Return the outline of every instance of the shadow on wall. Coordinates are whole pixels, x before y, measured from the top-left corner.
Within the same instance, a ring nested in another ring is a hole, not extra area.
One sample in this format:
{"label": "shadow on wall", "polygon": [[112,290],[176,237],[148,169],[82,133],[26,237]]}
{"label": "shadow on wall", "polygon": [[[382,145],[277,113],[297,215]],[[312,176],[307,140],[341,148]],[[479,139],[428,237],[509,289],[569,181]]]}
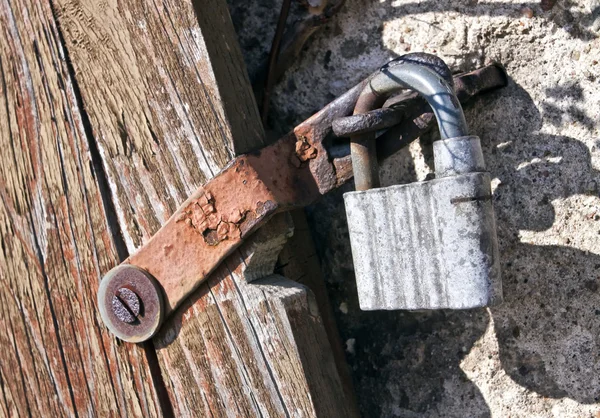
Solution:
{"label": "shadow on wall", "polygon": [[[477,99],[477,109],[494,109],[487,112],[469,112],[474,106],[467,106],[467,118],[473,133],[481,136],[490,173],[501,181],[494,195],[500,245],[505,303],[490,310],[499,344],[499,355],[503,370],[518,384],[545,397],[558,398],[567,397],[582,403],[600,402],[600,365],[597,360],[600,347],[600,256],[573,248],[558,245],[544,246],[528,244],[520,240],[520,231],[544,231],[552,227],[555,220],[553,201],[577,195],[598,196],[599,173],[592,167],[589,149],[576,139],[539,133],[543,119],[556,124],[577,122],[591,130],[595,124],[576,103],[583,100],[582,88],[576,84],[549,89],[541,113],[525,90],[512,81],[505,90]],[[323,263],[333,307],[343,307],[335,311],[343,339],[348,341],[348,360],[351,366],[361,409],[364,416],[410,415],[416,413],[450,416],[490,416],[489,408],[479,391],[460,368],[461,361],[485,331],[489,322],[488,310],[434,312],[429,314],[404,312],[364,312],[359,310],[341,191],[309,209],[315,237]],[[396,161],[404,174],[400,182],[414,181],[416,176],[408,150],[402,150]],[[506,115],[518,115],[519,120],[506,121]],[[600,211],[589,215],[594,220],[600,220]],[[431,150],[422,138],[425,155]],[[512,127],[497,129],[509,123]],[[600,235],[600,222],[596,226]]]}
{"label": "shadow on wall", "polygon": [[[582,200],[589,196],[598,196],[599,173],[592,167],[590,151],[586,145],[571,137],[550,135],[540,132],[543,122],[559,127],[575,121],[592,132],[598,124],[584,112],[582,87],[576,83],[547,89],[545,101],[538,107],[523,88],[512,81],[505,90],[480,98],[476,103],[478,110],[466,114],[473,133],[479,135],[486,146],[486,160],[492,175],[501,181],[494,197],[501,254],[505,303],[489,310],[445,311],[426,313],[396,312],[364,312],[359,310],[342,195],[350,186],[329,196],[308,211],[330,294],[343,340],[347,341],[347,358],[352,371],[362,416],[491,416],[490,409],[478,388],[467,377],[459,365],[485,331],[492,316],[498,342],[501,367],[517,384],[546,398],[569,398],[586,405],[600,400],[600,256],[565,245],[533,245],[520,239],[521,231],[545,231],[553,227],[556,217],[554,205],[569,197]],[[600,7],[585,16],[570,11],[571,2],[560,2],[545,18],[554,21],[573,37],[581,39],[595,38],[600,14]],[[415,7],[424,12],[455,10],[451,2],[430,2],[394,6],[394,15],[415,13]],[[415,181],[414,163],[407,149],[395,157],[395,174],[402,173],[401,182]],[[509,13],[495,4],[473,1],[474,8],[460,7],[457,12],[478,15],[499,15]],[[600,236],[600,212],[590,214],[584,228],[594,227]],[[510,13],[519,13],[518,4],[506,5]],[[578,202],[575,217],[580,215],[582,202]],[[521,6],[536,7],[537,2]],[[480,113],[481,108],[494,109]]]}
{"label": "shadow on wall", "polygon": [[[511,97],[512,114],[520,113],[523,119],[518,125],[530,128],[510,138],[496,138],[493,132],[481,134],[492,142],[489,147],[497,151],[487,156],[490,171],[502,181],[494,194],[503,268],[504,304],[491,310],[499,342],[502,367],[517,383],[545,397],[567,397],[582,403],[600,402],[600,364],[597,359],[600,352],[600,255],[561,245],[532,245],[519,240],[520,231],[547,231],[555,223],[555,210],[552,203],[574,196],[578,197],[576,214],[566,216],[580,216],[585,195],[598,197],[599,172],[592,167],[589,148],[574,138],[539,133],[544,120],[556,125],[578,122],[592,132],[596,125],[577,104],[583,101],[582,88],[577,84],[547,89],[541,114],[526,91],[513,83],[502,95]],[[600,213],[591,208],[581,228],[595,228],[593,234],[600,235]],[[564,107],[551,103],[562,100],[568,104]],[[575,229],[571,235],[585,232]]]}
{"label": "shadow on wall", "polygon": [[[522,387],[548,398],[570,398],[582,403],[600,402],[600,364],[597,360],[600,350],[600,256],[563,245],[534,245],[521,241],[521,231],[545,231],[553,226],[556,217],[553,204],[565,198],[583,195],[598,196],[599,175],[591,164],[591,155],[585,144],[573,138],[540,133],[542,122],[559,125],[575,121],[592,131],[597,125],[583,110],[583,89],[575,83],[546,90],[547,99],[539,109],[525,90],[512,81],[507,88],[480,98],[465,108],[471,132],[481,137],[489,170],[501,182],[494,195],[500,245],[505,301],[503,305],[490,309],[420,313],[401,311],[363,312],[359,308],[342,194],[353,187],[349,185],[327,196],[307,211],[342,339],[347,343],[347,354],[362,415],[366,417],[401,416],[490,417],[491,412],[482,394],[460,367],[461,362],[486,331],[492,316],[499,345],[499,357],[503,370]],[[473,16],[519,16],[523,7],[529,7],[542,18],[555,23],[572,37],[585,40],[596,38],[600,21],[600,6],[588,14],[579,13],[573,1],[559,1],[550,12],[541,13],[539,1],[520,4],[471,0],[466,2],[456,1],[432,1],[405,3],[397,6],[388,2],[386,19],[419,13],[452,11]],[[343,37],[339,53],[345,60],[356,60],[368,56],[369,49],[386,49],[380,36],[380,29],[343,33],[334,20],[322,32],[321,37]],[[271,37],[262,42],[256,32],[241,30],[252,14],[243,1],[229,0],[239,34],[251,73],[261,63]],[[414,161],[406,148],[394,157],[394,179],[405,184],[416,179]],[[328,72],[331,51],[316,51],[309,48],[301,65],[323,65]],[[275,119],[286,125],[279,130],[282,134],[308,115],[294,111],[275,115]],[[299,96],[293,77],[289,77],[282,93],[291,98]],[[362,4],[365,10],[375,3],[364,0],[348,0],[348,4]],[[315,110],[333,97],[310,101]],[[270,11],[265,16],[278,7],[268,0],[259,2]],[[600,213],[591,215],[600,234]],[[346,80],[345,89],[353,85],[353,80]],[[467,60],[466,66],[478,60]]]}

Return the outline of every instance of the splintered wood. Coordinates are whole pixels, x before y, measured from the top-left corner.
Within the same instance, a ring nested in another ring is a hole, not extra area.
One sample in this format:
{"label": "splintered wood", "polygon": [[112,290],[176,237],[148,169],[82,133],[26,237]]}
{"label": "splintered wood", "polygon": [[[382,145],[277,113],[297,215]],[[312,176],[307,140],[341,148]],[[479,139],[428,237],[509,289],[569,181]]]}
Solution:
{"label": "splintered wood", "polygon": [[263,133],[235,33],[231,29],[230,15],[223,0],[203,0],[197,17],[190,1],[164,1],[130,0],[121,1],[71,0],[54,0],[54,5],[81,91],[83,100],[111,187],[111,191],[128,250],[132,252],[153,234],[197,187],[213,176],[236,155],[262,145]]}
{"label": "splintered wood", "polygon": [[73,81],[69,76],[57,28],[48,2],[0,0],[0,199],[0,416],[105,416],[114,415],[158,416],[160,411],[144,349],[134,345],[119,345],[102,324],[96,306],[96,292],[100,275],[118,262],[114,244],[107,225],[102,199],[92,168],[80,112],[74,96]]}
{"label": "splintered wood", "polygon": [[102,324],[95,301],[100,277],[150,238],[189,195],[226,165],[234,156],[265,145],[256,107],[225,1],[71,0],[0,0],[0,200],[0,416],[220,416],[353,416],[350,399],[342,386],[314,296],[306,287],[270,273],[287,230],[274,220],[262,230],[274,240],[266,253],[258,235],[232,254],[164,325],[154,342],[145,348],[116,341]]}
{"label": "splintered wood", "polygon": [[[267,244],[278,237],[261,243],[261,234],[279,232],[282,236],[287,232],[279,219],[274,219],[252,237],[211,276],[208,286],[186,301],[154,340],[163,368],[171,372],[165,376],[170,393],[177,396],[175,415],[189,415],[199,407],[205,416],[221,416],[225,410],[233,416],[350,416],[351,406],[348,402],[339,402],[345,397],[314,296],[307,288],[281,276],[273,275],[249,283],[254,271],[265,269],[272,271],[278,252]],[[279,250],[283,247],[285,240],[279,240]]]}

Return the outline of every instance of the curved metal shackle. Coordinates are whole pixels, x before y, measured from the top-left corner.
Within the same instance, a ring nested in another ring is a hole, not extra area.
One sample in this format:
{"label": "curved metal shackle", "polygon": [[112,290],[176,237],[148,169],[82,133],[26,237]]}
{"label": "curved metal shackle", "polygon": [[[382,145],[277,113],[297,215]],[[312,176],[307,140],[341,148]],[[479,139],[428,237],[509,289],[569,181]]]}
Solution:
{"label": "curved metal shackle", "polygon": [[389,68],[385,68],[371,80],[368,87],[376,94],[388,96],[403,88],[411,89],[421,95],[431,107],[438,123],[441,139],[446,139],[468,135],[468,130],[463,111],[459,101],[455,95],[453,87],[437,73],[426,66],[412,63],[400,63]]}
{"label": "curved metal shackle", "polygon": [[[372,78],[361,94],[355,108],[354,114],[360,114],[381,106],[390,95],[401,89],[410,89],[421,95],[430,105],[436,118],[442,140],[445,139],[469,135],[463,111],[450,83],[425,63],[420,63],[413,61],[402,61],[402,56],[398,62],[384,66],[379,73]],[[352,159],[356,190],[365,190],[379,186],[377,162],[374,135],[367,134],[351,138]],[[420,54],[430,59],[445,65],[442,60],[435,56],[427,54]]]}

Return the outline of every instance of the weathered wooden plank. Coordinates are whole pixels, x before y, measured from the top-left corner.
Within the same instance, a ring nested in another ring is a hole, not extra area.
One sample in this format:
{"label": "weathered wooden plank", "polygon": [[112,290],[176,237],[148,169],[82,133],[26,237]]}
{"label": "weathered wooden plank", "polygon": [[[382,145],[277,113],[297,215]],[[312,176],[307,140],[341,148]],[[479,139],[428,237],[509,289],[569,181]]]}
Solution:
{"label": "weathered wooden plank", "polygon": [[103,325],[95,305],[98,280],[118,259],[103,207],[102,197],[94,177],[87,141],[60,39],[48,1],[0,0],[0,211],[0,399],[0,416],[158,416],[160,409],[146,357],[142,347],[116,344]]}
{"label": "weathered wooden plank", "polygon": [[237,41],[234,34],[226,4],[220,0],[207,0],[195,2],[200,12],[196,17],[191,1],[149,0],[56,0],[56,11],[74,67],[85,105],[110,183],[112,195],[127,247],[131,252],[152,235],[196,188],[215,174],[235,156],[263,144],[263,132]]}
{"label": "weathered wooden plank", "polygon": [[[272,271],[278,251],[256,245],[261,235],[284,229],[276,218],[250,239],[209,278],[210,289],[205,286],[172,317],[155,340],[161,364],[170,373],[164,376],[170,393],[179,395],[174,407],[176,415],[193,416],[196,399],[201,399],[205,416],[302,416],[345,417],[352,416],[352,405],[344,394],[325,330],[312,292],[303,286],[281,276],[273,275],[249,283],[255,276],[255,271]],[[192,363],[198,366],[184,373],[186,363],[190,360],[187,356],[196,357]],[[219,318],[223,321],[223,327],[219,327]],[[280,241],[280,250],[286,241]]]}
{"label": "weathered wooden plank", "polygon": [[[211,177],[235,155],[263,145],[262,131],[231,22],[223,0],[195,1],[197,18],[190,2],[109,1],[98,4],[91,0],[57,0],[57,13],[78,78],[83,100],[99,147],[128,249],[132,251],[148,239],[193,190]],[[179,416],[347,416],[348,408],[324,329],[311,293],[307,289],[281,277],[272,277],[258,285],[245,283],[243,270],[251,255],[237,251],[168,320],[154,341],[174,413]]]}
{"label": "weathered wooden plank", "polygon": [[325,284],[325,280],[304,210],[300,209],[290,212],[294,225],[294,234],[286,243],[279,255],[275,272],[276,273],[305,286],[312,291],[324,326],[336,365],[338,374],[343,388],[350,416],[359,416],[358,407],[355,401],[354,388],[345,355],[344,349],[335,320]]}

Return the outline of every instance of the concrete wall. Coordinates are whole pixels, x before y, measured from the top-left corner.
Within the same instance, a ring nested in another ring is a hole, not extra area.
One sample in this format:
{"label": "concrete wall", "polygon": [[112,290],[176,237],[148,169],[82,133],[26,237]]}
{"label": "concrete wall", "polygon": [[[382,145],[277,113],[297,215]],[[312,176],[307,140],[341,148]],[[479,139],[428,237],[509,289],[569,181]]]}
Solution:
{"label": "concrete wall", "polygon": [[[380,1],[348,0],[344,9],[315,36],[275,91],[270,122],[275,135],[292,127],[391,58],[413,50],[439,54],[453,70],[468,70],[496,60],[506,65],[511,81],[505,90],[483,96],[465,108],[471,133],[481,137],[492,180],[502,263],[505,303],[497,308],[458,312],[444,311],[429,313],[387,312],[363,312],[359,310],[341,192],[333,193],[308,211],[320,253],[330,295],[347,352],[362,413],[366,417],[491,417],[600,417],[600,175],[600,63],[600,1],[547,1],[526,3],[518,1]],[[280,0],[229,1],[251,75],[256,72],[269,47],[280,5]],[[409,182],[424,178],[430,170],[432,134],[396,155],[381,171],[385,184]]]}

